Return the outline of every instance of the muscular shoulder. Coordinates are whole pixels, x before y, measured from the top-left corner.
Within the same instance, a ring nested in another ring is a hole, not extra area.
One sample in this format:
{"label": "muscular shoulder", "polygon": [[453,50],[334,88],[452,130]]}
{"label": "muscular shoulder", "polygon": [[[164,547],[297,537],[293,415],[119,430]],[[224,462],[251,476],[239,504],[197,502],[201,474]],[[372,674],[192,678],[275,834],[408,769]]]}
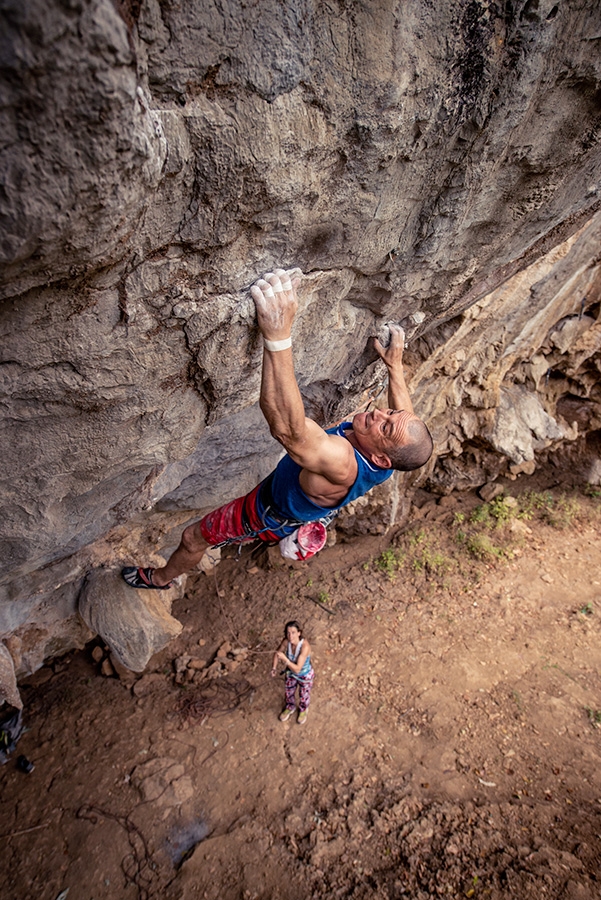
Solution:
{"label": "muscular shoulder", "polygon": [[288,450],[289,455],[307,472],[324,478],[333,484],[346,484],[353,481],[356,476],[357,466],[353,449],[349,441],[338,435],[329,434],[309,419],[310,425],[308,432],[308,440],[304,443]]}

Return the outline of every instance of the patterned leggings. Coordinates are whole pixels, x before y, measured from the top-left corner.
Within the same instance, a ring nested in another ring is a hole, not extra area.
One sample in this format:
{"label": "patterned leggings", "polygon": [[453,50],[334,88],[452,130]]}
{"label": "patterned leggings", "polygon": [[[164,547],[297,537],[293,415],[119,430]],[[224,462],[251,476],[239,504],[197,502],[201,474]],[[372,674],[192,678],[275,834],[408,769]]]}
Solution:
{"label": "patterned leggings", "polygon": [[294,677],[290,674],[286,674],[285,683],[285,704],[287,709],[295,710],[296,706],[295,695],[297,687],[299,688],[299,711],[304,711],[308,708],[310,701],[311,689],[314,681],[315,673],[313,668],[310,673],[301,679]]}

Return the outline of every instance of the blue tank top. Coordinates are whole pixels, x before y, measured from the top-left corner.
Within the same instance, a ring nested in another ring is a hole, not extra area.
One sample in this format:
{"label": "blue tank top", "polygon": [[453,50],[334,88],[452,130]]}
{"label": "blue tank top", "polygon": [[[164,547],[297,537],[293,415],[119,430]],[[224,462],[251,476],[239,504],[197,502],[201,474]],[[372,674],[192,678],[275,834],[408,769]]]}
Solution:
{"label": "blue tank top", "polygon": [[[391,477],[395,470],[378,468],[353,447],[358,468],[357,476],[348,493],[338,505],[332,508],[320,507],[311,501],[300,487],[299,478],[302,467],[295,462],[286,454],[278,464],[272,475],[271,492],[275,507],[274,512],[286,519],[303,522],[315,521],[336,512],[374,487]],[[335,434],[346,438],[345,431],[352,427],[350,422],[344,422],[339,425],[326,430],[328,434]]]}
{"label": "blue tank top", "polygon": [[[288,669],[286,671],[292,676],[298,679],[303,678],[310,674],[312,670],[311,662],[310,661],[310,654],[305,661],[301,669],[297,674]],[[298,644],[296,649],[296,653],[292,652],[291,644],[288,640],[286,654],[287,658],[292,662],[296,662],[300,654],[302,645],[304,639],[301,639]]]}

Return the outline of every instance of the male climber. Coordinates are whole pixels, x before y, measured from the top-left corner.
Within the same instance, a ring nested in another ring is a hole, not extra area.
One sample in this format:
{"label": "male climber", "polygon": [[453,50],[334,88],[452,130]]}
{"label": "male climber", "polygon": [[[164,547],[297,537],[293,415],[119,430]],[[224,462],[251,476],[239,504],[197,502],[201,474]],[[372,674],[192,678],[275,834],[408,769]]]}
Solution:
{"label": "male climber", "polygon": [[333,517],[339,509],[390,477],[395,469],[406,471],[423,466],[432,454],[432,439],[426,425],[414,414],[403,373],[404,331],[398,326],[390,326],[391,336],[387,349],[376,339],[375,348],[388,370],[388,409],[357,413],[352,420],[327,431],[306,416],[294,371],[290,334],[297,307],[298,270],[277,269],[253,285],[251,290],[264,343],[260,405],[274,438],[282,444],[287,452],[273,472],[250,493],[219,508],[184,530],[180,544],[163,567],[156,568],[126,567],[122,573],[127,583],[136,588],[167,589],[177,576],[196,567],[208,546],[219,546],[259,539],[273,543],[281,540],[303,524]]}

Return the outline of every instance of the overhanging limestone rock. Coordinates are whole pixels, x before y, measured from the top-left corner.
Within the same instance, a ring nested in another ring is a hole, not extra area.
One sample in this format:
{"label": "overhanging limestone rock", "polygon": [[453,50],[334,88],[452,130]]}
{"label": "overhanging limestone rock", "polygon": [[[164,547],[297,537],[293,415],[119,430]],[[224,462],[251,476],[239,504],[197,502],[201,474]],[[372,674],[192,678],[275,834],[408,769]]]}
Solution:
{"label": "overhanging limestone rock", "polygon": [[434,349],[425,338],[409,344],[411,353],[424,357],[410,384],[414,404],[432,428],[438,461],[428,486],[437,491],[478,487],[504,473],[512,475],[533,470],[542,455],[598,429],[601,421],[601,389],[599,383],[599,348],[601,344],[601,267],[597,256],[601,231],[601,214],[597,214],[585,228],[457,317]]}
{"label": "overhanging limestone rock", "polygon": [[[296,370],[308,414],[324,425],[345,416],[380,379],[367,339],[387,320],[405,322],[413,361],[415,408],[432,426],[441,459],[430,484],[439,490],[480,485],[562,444],[576,415],[580,435],[600,428],[601,278],[595,215],[601,207],[601,60],[595,38],[601,31],[599,0],[503,4],[418,0],[410,6],[383,0],[354,5],[227,0],[196,3],[30,0],[5,5],[0,161],[4,193],[0,269],[2,352],[0,479],[0,638],[18,637],[24,649],[16,673],[29,674],[48,656],[85,643],[87,632],[73,613],[82,573],[107,565],[172,549],[180,524],[246,490],[268,470],[279,453],[257,411],[261,347],[247,286],[277,264],[298,265],[305,271],[293,335]],[[405,513],[406,482],[398,493],[391,484],[337,520],[345,530],[382,530]],[[521,453],[500,435],[497,410],[503,391],[524,386],[543,407],[542,439],[505,409],[503,434],[520,434]]]}
{"label": "overhanging limestone rock", "polygon": [[493,447],[517,464],[534,459],[535,450],[543,449],[554,441],[576,437],[577,431],[572,434],[571,430],[557,423],[544,409],[538,396],[521,385],[510,385],[501,389],[499,404],[497,408],[494,427],[489,434],[485,434]]}
{"label": "overhanging limestone rock", "polygon": [[160,650],[183,630],[181,623],[170,614],[170,608],[180,589],[176,587],[164,592],[136,590],[126,585],[117,570],[99,569],[90,573],[85,581],[79,600],[79,612],[89,628],[100,635],[120,662],[134,673],[143,671],[152,655]]}

